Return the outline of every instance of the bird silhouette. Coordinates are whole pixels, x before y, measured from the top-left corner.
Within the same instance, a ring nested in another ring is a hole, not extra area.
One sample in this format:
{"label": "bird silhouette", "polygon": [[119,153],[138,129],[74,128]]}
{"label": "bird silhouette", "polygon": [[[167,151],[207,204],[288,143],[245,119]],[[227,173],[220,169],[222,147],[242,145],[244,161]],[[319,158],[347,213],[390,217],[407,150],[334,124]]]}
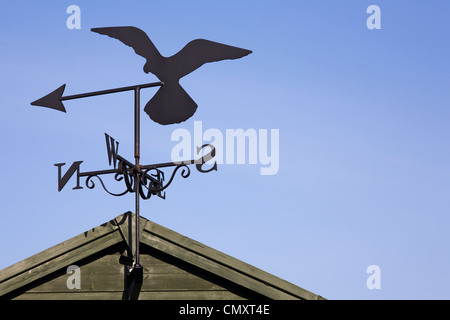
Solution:
{"label": "bird silhouette", "polygon": [[130,26],[124,27],[112,27],[92,28],[91,31],[117,39],[134,49],[135,53],[147,59],[143,69],[145,73],[151,72],[159,78],[164,84],[145,106],[144,110],[150,117],[154,121],[163,125],[178,123],[182,122],[190,118],[194,114],[197,109],[197,105],[194,101],[179,84],[179,79],[194,71],[205,63],[219,61],[227,59],[237,59],[252,53],[252,51],[231,46],[203,39],[197,39],[190,42],[182,49],[177,53],[169,57],[162,56],[145,32],[138,28]]}

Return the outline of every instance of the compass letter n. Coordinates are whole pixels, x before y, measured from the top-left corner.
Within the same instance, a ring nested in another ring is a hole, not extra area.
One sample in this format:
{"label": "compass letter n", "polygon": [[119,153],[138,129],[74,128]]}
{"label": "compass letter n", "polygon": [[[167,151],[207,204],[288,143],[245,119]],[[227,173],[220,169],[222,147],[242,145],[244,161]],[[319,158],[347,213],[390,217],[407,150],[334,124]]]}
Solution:
{"label": "compass letter n", "polygon": [[68,181],[75,172],[77,172],[77,186],[72,189],[77,190],[75,189],[80,189],[84,188],[80,186],[80,181],[79,177],[80,165],[83,161],[77,161],[75,162],[74,162],[63,176],[61,174],[61,167],[66,164],[65,163],[61,163],[55,164],[54,165],[58,167],[58,191],[61,191],[67,183]]}

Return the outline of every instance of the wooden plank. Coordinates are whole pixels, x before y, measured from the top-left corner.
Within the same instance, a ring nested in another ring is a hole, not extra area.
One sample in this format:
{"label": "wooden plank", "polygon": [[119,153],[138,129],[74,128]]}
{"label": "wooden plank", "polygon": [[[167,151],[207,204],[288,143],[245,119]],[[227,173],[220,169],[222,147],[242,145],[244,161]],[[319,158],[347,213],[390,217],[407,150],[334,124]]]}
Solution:
{"label": "wooden plank", "polygon": [[178,274],[144,274],[144,280],[142,286],[142,290],[148,291],[183,290],[203,290],[207,291],[214,290],[227,290],[221,286],[192,274],[186,273],[182,274],[180,273]]}
{"label": "wooden plank", "polygon": [[119,232],[117,231],[105,235],[65,253],[51,260],[45,262],[14,277],[7,280],[0,284],[0,297],[8,293],[34,281],[60,269],[75,263],[93,254],[109,247],[123,240]]}
{"label": "wooden plank", "polygon": [[86,264],[79,265],[80,289],[69,289],[67,286],[67,279],[72,276],[63,272],[62,274],[58,275],[42,284],[27,291],[28,292],[75,292],[73,293],[84,291],[122,291],[124,287],[124,266],[118,263],[120,254],[118,253],[101,256],[92,261],[90,261]]}
{"label": "wooden plank", "polygon": [[82,292],[63,292],[41,293],[26,293],[14,298],[13,300],[121,300],[123,293],[121,292],[86,292],[80,291]]}
{"label": "wooden plank", "polygon": [[[121,272],[111,273],[94,273],[89,271],[81,265],[80,270],[80,275],[81,289],[68,289],[66,282],[69,275],[64,274],[41,285],[27,291],[32,293],[41,292],[76,292],[87,291],[91,292],[96,291],[121,291],[124,287],[124,281],[123,268]],[[227,290],[221,286],[186,272],[175,274],[160,274],[144,273],[144,281],[142,285],[142,290],[148,291],[185,290]]]}
{"label": "wooden plank", "polygon": [[215,291],[200,291],[197,290],[193,291],[142,291],[139,296],[139,300],[245,300],[245,299],[231,292],[219,290]]}
{"label": "wooden plank", "polygon": [[[216,291],[142,291],[139,296],[139,300],[244,300],[243,298],[228,291],[221,291]],[[17,297],[13,300],[122,300],[122,292],[76,292],[65,293],[58,292],[56,293],[27,293]]]}
{"label": "wooden plank", "polygon": [[297,299],[298,298],[283,291],[281,291],[267,284],[250,277],[246,276],[239,272],[196,253],[166,240],[160,238],[148,232],[143,232],[141,241],[150,246],[194,265],[221,277],[258,293],[269,298],[285,300]]}
{"label": "wooden plank", "polygon": [[67,288],[66,281],[67,277],[61,277],[54,279],[50,282],[44,284],[46,285],[39,286],[29,290],[25,293],[44,293],[59,292],[64,293],[95,292],[123,291],[124,285],[124,281],[123,276],[117,275],[99,275],[87,274],[81,277],[81,289],[71,289]]}
{"label": "wooden plank", "polygon": [[153,259],[149,260],[145,259],[145,255],[141,255],[141,265],[142,265],[144,269],[144,273],[153,274],[168,274],[185,273],[186,271],[182,269],[175,265],[166,263],[162,261],[154,260]]}

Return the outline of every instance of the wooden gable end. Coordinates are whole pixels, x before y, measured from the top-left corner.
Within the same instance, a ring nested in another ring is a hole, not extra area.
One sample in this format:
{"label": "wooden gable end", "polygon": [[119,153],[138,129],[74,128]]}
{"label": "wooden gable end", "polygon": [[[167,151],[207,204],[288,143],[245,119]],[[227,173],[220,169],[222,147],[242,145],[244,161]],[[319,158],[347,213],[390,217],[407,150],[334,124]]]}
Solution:
{"label": "wooden gable end", "polygon": [[[143,281],[138,299],[192,300],[223,299],[231,300],[246,299],[320,299],[321,297],[186,237],[141,217],[140,261],[143,268]],[[127,213],[104,224],[5,269],[0,271],[0,297],[4,299],[68,299],[72,300],[83,299],[123,299],[126,295],[127,260],[123,258],[136,247],[132,239],[127,236],[134,227],[134,215]]]}
{"label": "wooden gable end", "polygon": [[[95,254],[74,264],[53,273],[15,291],[4,298],[24,300],[57,300],[61,299],[74,300],[85,299],[108,300],[119,300],[124,298],[125,278],[125,266],[119,262],[121,254],[125,248],[125,243],[120,243]],[[138,299],[158,300],[163,299],[167,300],[224,299],[231,300],[260,298],[264,297],[224,279],[147,246],[143,245],[141,249],[141,263],[144,267],[144,279]],[[76,283],[76,275],[79,277],[79,288],[75,287]],[[75,274],[74,268],[79,268]]]}

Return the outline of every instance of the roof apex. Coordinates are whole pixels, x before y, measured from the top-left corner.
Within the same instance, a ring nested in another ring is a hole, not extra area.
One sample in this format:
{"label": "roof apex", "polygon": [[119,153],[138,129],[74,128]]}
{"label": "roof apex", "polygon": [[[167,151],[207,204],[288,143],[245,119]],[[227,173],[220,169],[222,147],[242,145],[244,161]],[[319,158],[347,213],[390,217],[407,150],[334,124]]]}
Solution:
{"label": "roof apex", "polygon": [[[246,263],[223,253],[140,216],[140,243],[158,250],[217,275],[263,295],[271,299],[306,299],[311,300],[323,299],[322,297]],[[126,212],[103,224],[21,261],[0,271],[0,297],[8,293],[58,270],[121,242],[128,244],[129,252],[134,252],[135,240],[130,238],[129,234],[134,234],[135,222],[135,214],[131,212]]]}

